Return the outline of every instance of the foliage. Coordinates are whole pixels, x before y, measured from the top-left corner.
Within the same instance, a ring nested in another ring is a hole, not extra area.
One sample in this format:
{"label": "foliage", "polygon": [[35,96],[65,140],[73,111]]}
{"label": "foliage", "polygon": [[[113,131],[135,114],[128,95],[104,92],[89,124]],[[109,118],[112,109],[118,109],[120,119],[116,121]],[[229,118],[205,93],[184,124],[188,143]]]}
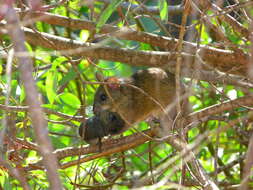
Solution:
{"label": "foliage", "polygon": [[[15,9],[22,26],[30,28],[40,34],[45,33],[81,42],[95,43],[99,46],[117,49],[125,48],[129,50],[152,52],[169,52],[165,48],[130,39],[116,32],[105,32],[102,28],[108,25],[120,28],[131,27],[134,31],[145,32],[175,38],[179,38],[180,19],[182,14],[186,14],[182,6],[178,12],[166,8],[172,6],[172,1],[145,1],[145,4],[140,1],[124,1],[120,0],[106,1],[86,1],[73,0],[69,1],[35,1],[40,3],[36,9],[24,1],[16,1],[7,6],[19,8]],[[127,77],[140,69],[144,69],[152,64],[142,65],[129,64],[109,58],[99,57],[94,49],[94,56],[69,54],[51,42],[53,48],[44,47],[40,45],[35,45],[28,40],[25,44],[26,50],[30,56],[26,55],[32,62],[33,68],[33,79],[36,85],[45,115],[50,139],[54,149],[58,151],[73,147],[84,150],[88,146],[77,134],[78,127],[85,119],[93,115],[92,108],[95,90],[98,86],[96,82],[96,71],[106,76],[118,76]],[[136,187],[144,187],[152,189],[177,189],[181,184],[183,189],[202,189],[189,163],[183,166],[187,157],[171,144],[154,140],[146,142],[134,148],[111,154],[105,154],[92,151],[84,155],[77,153],[73,155],[66,151],[59,162],[59,173],[64,189],[130,189]],[[1,40],[0,63],[0,106],[2,158],[1,162],[0,189],[24,189],[23,185],[10,171],[6,164],[24,174],[26,180],[31,189],[48,189],[50,185],[44,168],[35,168],[42,157],[37,148],[41,146],[37,140],[38,136],[34,133],[37,124],[32,122],[28,108],[27,95],[32,91],[27,91],[21,76],[19,59],[10,55],[14,45],[9,33],[4,31],[8,27],[4,20],[8,13],[4,11],[0,13],[2,21],[0,27]],[[187,140],[201,166],[210,178],[222,189],[228,189],[241,184],[244,177],[244,160],[251,147],[249,145],[252,132],[252,105],[240,105],[213,115],[208,115],[203,119],[186,127]],[[184,40],[193,42],[197,45],[206,45],[219,49],[248,55],[252,48],[250,39],[235,30],[233,26],[221,18],[224,14],[229,15],[250,32],[250,28],[252,16],[252,4],[246,2],[238,3],[229,2],[233,4],[231,8],[227,8],[228,4],[220,5],[225,12],[216,11],[209,6],[206,11],[194,1],[188,1],[203,9],[203,15],[194,12],[188,17],[186,34]],[[243,76],[233,72],[233,65],[227,71],[219,70],[227,74],[236,74],[231,76],[236,82],[226,83],[218,78],[213,80],[197,79],[190,76],[181,76],[190,94],[188,98],[195,113],[216,104],[221,104],[227,101],[234,100],[252,93],[252,72]],[[31,15],[35,11],[39,11],[69,18],[69,24],[52,24],[55,20],[48,21]],[[139,131],[149,129],[149,124],[143,121],[133,128],[114,138],[119,138],[137,133],[135,129]],[[72,27],[71,22],[75,19],[80,19],[84,21],[92,21],[94,25],[93,29]],[[216,69],[207,64],[207,71],[216,71]],[[72,162],[84,158],[88,160],[74,164]],[[253,188],[253,182],[250,175],[249,188]],[[188,66],[187,60],[183,60],[184,67]],[[181,51],[175,47],[170,52]],[[206,68],[195,67],[196,71]],[[97,153],[99,157],[91,157]],[[41,41],[48,41],[42,37]],[[90,145],[96,149],[97,145]],[[32,18],[31,23],[26,23]],[[195,51],[194,56],[199,56]],[[157,11],[151,11],[155,7]],[[219,57],[214,54],[213,58]],[[210,22],[203,18],[208,18]]]}

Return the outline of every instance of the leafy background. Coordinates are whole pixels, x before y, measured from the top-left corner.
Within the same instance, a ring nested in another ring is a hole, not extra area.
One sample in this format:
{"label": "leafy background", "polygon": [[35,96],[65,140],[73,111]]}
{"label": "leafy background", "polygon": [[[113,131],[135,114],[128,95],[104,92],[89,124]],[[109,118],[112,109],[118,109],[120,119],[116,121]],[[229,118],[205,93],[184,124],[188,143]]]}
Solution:
{"label": "leafy background", "polygon": [[[50,139],[55,150],[65,149],[69,147],[85,148],[89,146],[78,136],[77,132],[80,122],[93,115],[92,111],[93,97],[97,87],[95,74],[98,70],[106,76],[114,76],[127,77],[138,70],[148,66],[132,66],[120,62],[76,56],[66,56],[55,50],[41,47],[26,42],[25,46],[31,57],[33,65],[33,76],[42,102],[42,107],[55,113],[45,112]],[[190,167],[182,166],[183,160],[172,145],[160,142],[150,141],[131,149],[73,165],[69,167],[59,169],[60,178],[65,189],[126,189],[146,187],[152,189],[176,189],[181,184],[183,189],[203,189],[196,182],[190,171]],[[134,12],[129,6],[129,2],[121,0],[103,1],[82,1],[78,0],[62,1],[47,1],[40,1],[41,5],[53,5],[46,12],[72,19],[79,19],[93,21],[97,27],[95,32],[50,24],[42,21],[36,21],[29,27],[37,31],[84,42],[95,42],[103,46],[149,51],[166,51],[149,44],[107,36],[101,36],[101,29],[106,23],[117,27],[132,26],[135,30],[162,35],[168,35],[160,25],[166,28],[168,19],[182,18],[178,15],[172,17],[166,6],[179,3],[182,1],[130,1],[138,7],[144,6],[149,7],[153,6],[158,8],[158,14],[142,14]],[[243,176],[244,159],[249,147],[249,141],[252,131],[251,107],[239,107],[239,108],[220,113],[193,127],[188,132],[188,142],[197,145],[194,150],[196,158],[213,181],[222,189],[234,189],[242,182]],[[29,91],[25,90],[20,78],[17,59],[13,58],[11,76],[7,74],[7,58],[3,56],[0,60],[0,110],[2,134],[2,157],[9,163],[10,167],[18,169],[24,175],[30,189],[48,189],[49,185],[46,173],[43,169],[34,169],[30,165],[39,161],[41,157],[37,150],[32,150],[31,145],[25,147],[25,142],[36,143],[36,137],[34,133],[34,125],[26,109],[21,109],[21,106],[27,106],[26,98]],[[194,112],[215,104],[219,104],[225,101],[242,97],[250,93],[253,89],[245,89],[234,85],[221,83],[213,83],[201,80],[195,80],[185,77],[183,81],[191,91],[189,98]],[[215,47],[224,48],[225,42],[217,38],[217,34],[211,30],[203,23],[193,17],[187,21],[191,29],[196,32],[197,37],[188,40]],[[250,51],[249,42],[233,29],[228,23],[220,21],[218,16],[211,16],[211,22],[221,30],[226,38],[239,49],[245,52]],[[1,189],[23,189],[22,185],[14,176],[10,175],[8,167],[2,164],[0,172],[0,179]],[[12,42],[9,34],[1,34],[1,52],[9,55],[12,48]],[[233,12],[234,16],[245,28],[249,28],[249,23],[242,13],[246,7],[242,4],[238,12]],[[60,160],[61,165],[93,154],[81,155],[67,156]],[[26,6],[33,11],[24,1],[15,1],[11,6],[22,8]],[[207,138],[197,143],[196,139],[207,131],[211,132]],[[141,122],[136,128],[140,130],[148,129],[149,125],[145,122]],[[239,119],[225,131],[216,132],[236,119]],[[137,131],[131,129],[116,137],[131,135]],[[4,133],[13,138],[11,142],[4,140]],[[223,7],[229,6],[233,2],[224,1]],[[249,15],[252,16],[252,8],[250,5],[247,9]],[[8,110],[4,105],[17,107]],[[205,15],[214,15],[210,9]],[[249,184],[249,189],[253,187],[252,178]],[[19,20],[24,21],[24,17],[19,15]],[[173,32],[174,37],[178,38],[178,34]],[[69,117],[62,117],[64,113]],[[184,178],[185,182],[179,182]],[[124,7],[123,2],[128,5]],[[252,84],[249,77],[248,82]],[[165,183],[160,184],[165,179]]]}

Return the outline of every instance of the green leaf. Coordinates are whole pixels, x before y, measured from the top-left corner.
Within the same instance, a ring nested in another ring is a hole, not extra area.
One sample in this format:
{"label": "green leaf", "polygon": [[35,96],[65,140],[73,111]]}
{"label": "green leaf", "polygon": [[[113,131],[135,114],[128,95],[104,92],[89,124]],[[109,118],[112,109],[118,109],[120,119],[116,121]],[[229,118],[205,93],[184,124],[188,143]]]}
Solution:
{"label": "green leaf", "polygon": [[52,68],[50,68],[54,70],[59,66],[65,61],[67,61],[67,59],[65,57],[59,57],[55,59],[54,60],[52,63]]}
{"label": "green leaf", "polygon": [[13,188],[10,182],[9,178],[8,178],[4,176],[4,182],[3,187],[5,190],[9,190],[13,189]]}
{"label": "green leaf", "polygon": [[25,99],[26,97],[26,94],[24,86],[22,84],[21,88],[20,101],[21,104]]}
{"label": "green leaf", "polygon": [[167,21],[168,19],[168,5],[166,0],[159,0],[159,4],[158,2],[160,12],[160,16],[163,21]]}
{"label": "green leaf", "polygon": [[68,73],[64,76],[63,77],[60,81],[59,84],[59,86],[65,85],[66,84],[72,80],[77,76],[77,74],[73,68],[71,68]]}
{"label": "green leaf", "polygon": [[67,16],[67,12],[66,7],[61,6],[57,6],[54,10],[53,8],[53,13],[63,16]]}
{"label": "green leaf", "polygon": [[3,62],[4,61],[0,60],[0,75],[1,75],[3,71],[3,67],[2,66]]}
{"label": "green leaf", "polygon": [[73,1],[69,1],[68,4],[69,8],[74,9],[78,9],[80,5],[80,4],[79,0],[71,0]]}
{"label": "green leaf", "polygon": [[113,0],[102,13],[100,16],[96,26],[96,32],[98,33],[101,28],[106,22],[112,14],[113,12],[123,0]]}
{"label": "green leaf", "polygon": [[80,39],[82,42],[86,42],[88,40],[90,33],[88,30],[81,30],[80,35]]}
{"label": "green leaf", "polygon": [[47,97],[49,101],[50,105],[51,104],[54,102],[57,95],[57,91],[56,93],[57,87],[56,88],[57,84],[57,74],[56,70],[52,69],[48,72],[46,79],[46,91]]}
{"label": "green leaf", "polygon": [[72,108],[78,109],[79,108],[81,103],[80,102],[78,98],[74,95],[70,93],[64,93],[60,94],[57,98],[57,100],[58,100],[62,103],[63,103],[68,106]]}
{"label": "green leaf", "polygon": [[11,83],[11,96],[15,97],[19,94],[17,94],[18,82],[17,80],[12,80]]}

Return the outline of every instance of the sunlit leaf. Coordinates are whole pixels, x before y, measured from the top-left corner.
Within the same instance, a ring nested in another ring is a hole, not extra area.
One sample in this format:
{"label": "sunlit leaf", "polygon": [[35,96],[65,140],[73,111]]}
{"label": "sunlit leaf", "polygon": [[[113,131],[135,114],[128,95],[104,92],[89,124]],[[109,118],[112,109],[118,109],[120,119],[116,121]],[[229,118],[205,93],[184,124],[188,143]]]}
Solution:
{"label": "sunlit leaf", "polygon": [[82,30],[80,33],[80,39],[82,42],[86,42],[89,37],[90,32],[87,30]]}
{"label": "sunlit leaf", "polygon": [[97,20],[96,29],[98,33],[101,28],[106,22],[109,18],[113,12],[123,0],[112,0],[111,2],[101,14],[98,21]]}
{"label": "sunlit leaf", "polygon": [[168,19],[168,7],[167,0],[159,0],[159,4],[158,2],[160,12],[160,16],[163,21],[167,21]]}
{"label": "sunlit leaf", "polygon": [[63,93],[61,94],[56,98],[59,100],[59,101],[72,108],[78,109],[80,106],[80,102],[78,98],[74,95],[70,93]]}
{"label": "sunlit leaf", "polygon": [[21,87],[20,100],[21,103],[25,100],[26,94],[23,84]]}
{"label": "sunlit leaf", "polygon": [[50,103],[52,104],[54,102],[57,95],[57,74],[56,70],[53,69],[49,71],[47,75],[46,82],[46,91],[47,97]]}

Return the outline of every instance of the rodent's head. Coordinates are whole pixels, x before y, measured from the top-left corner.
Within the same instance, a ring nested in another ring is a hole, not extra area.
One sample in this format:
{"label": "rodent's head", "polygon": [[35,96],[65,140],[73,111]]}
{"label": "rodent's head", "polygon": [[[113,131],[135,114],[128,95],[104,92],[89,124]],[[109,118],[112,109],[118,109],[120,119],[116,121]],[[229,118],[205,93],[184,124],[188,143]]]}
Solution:
{"label": "rodent's head", "polygon": [[113,112],[115,112],[117,111],[115,107],[115,104],[116,106],[118,100],[120,100],[121,96],[121,87],[119,79],[115,77],[110,77],[106,79],[103,81],[109,84],[100,85],[97,90],[94,97],[93,112],[96,114],[103,110],[109,110]]}
{"label": "rodent's head", "polygon": [[100,112],[96,115],[90,118],[85,122],[87,123],[82,123],[79,128],[79,134],[82,138],[84,140],[88,143],[90,144],[94,144],[98,142],[98,140],[105,136],[110,135],[115,135],[120,133],[126,129],[127,129],[126,125],[125,123],[117,113],[105,110]]}

